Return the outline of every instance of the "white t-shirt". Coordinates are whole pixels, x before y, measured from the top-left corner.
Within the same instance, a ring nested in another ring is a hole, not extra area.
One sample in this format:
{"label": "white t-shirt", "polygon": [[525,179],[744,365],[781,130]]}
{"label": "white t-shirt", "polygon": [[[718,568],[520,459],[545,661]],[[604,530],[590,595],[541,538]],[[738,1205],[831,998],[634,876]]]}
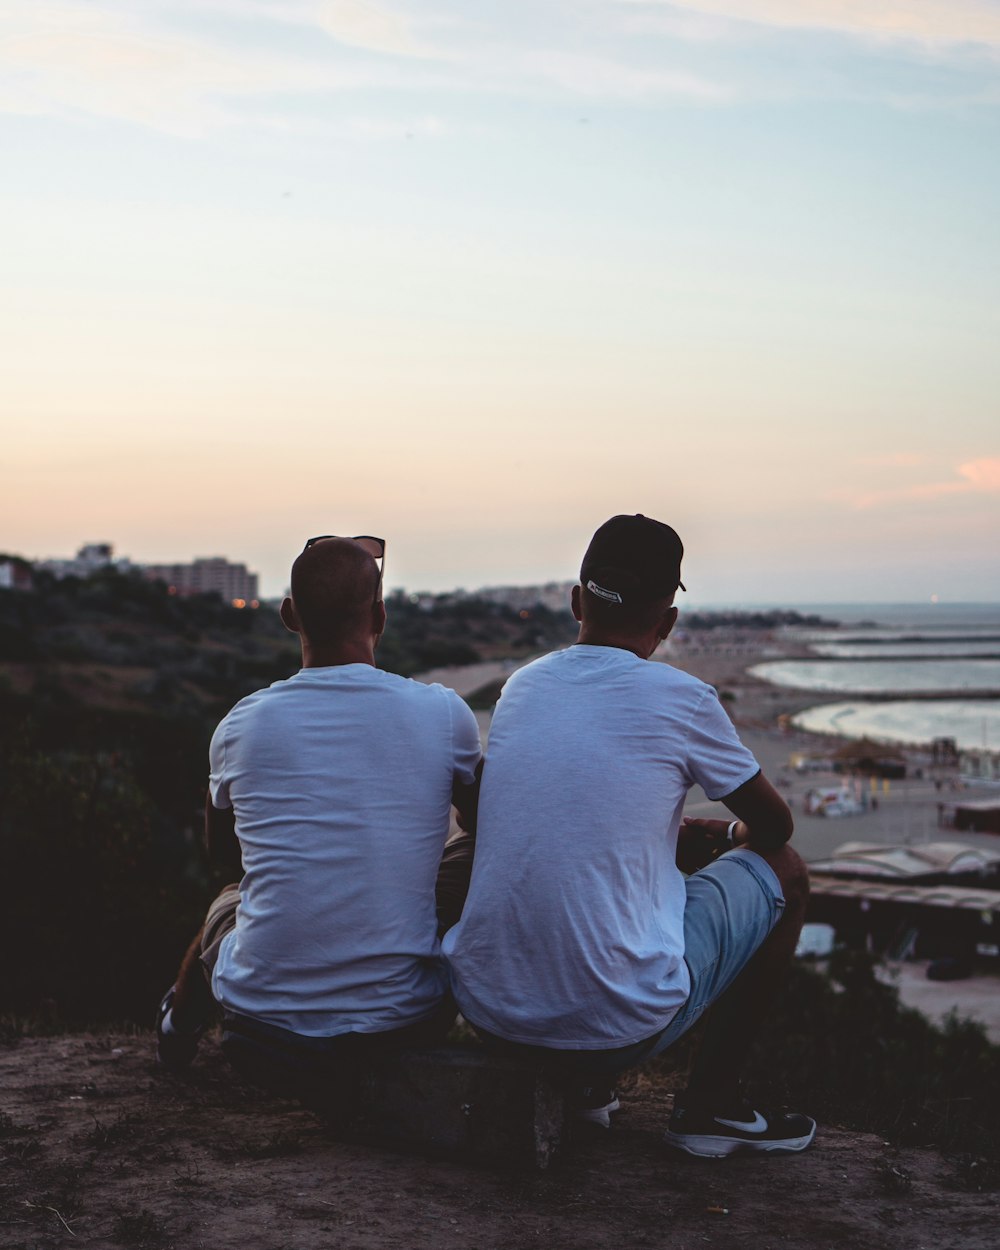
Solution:
{"label": "white t-shirt", "polygon": [[471,783],[482,751],[475,717],[458,695],[439,685],[428,686],[360,664],[306,669],[239,702],[219,725],[212,739],[210,790],[215,807],[234,807],[244,869],[236,929],[223,941],[211,984],[216,999],[231,1010],[310,1036],[383,1031],[419,1021],[433,1012],[448,986],[436,934],[435,881],[449,826],[453,782]]}
{"label": "white t-shirt", "polygon": [[504,1039],[557,1049],[608,1049],[632,1044],[662,1030],[686,999],[690,980],[683,959],[684,880],[675,863],[677,833],[686,793],[697,782],[711,799],[726,796],[756,775],[760,766],[741,742],[711,687],[682,672],[614,647],[578,645],[545,657],[516,672],[506,684],[491,727],[479,809],[477,847],[470,891],[460,923],[446,934],[444,948],[456,999],[465,1018]]}

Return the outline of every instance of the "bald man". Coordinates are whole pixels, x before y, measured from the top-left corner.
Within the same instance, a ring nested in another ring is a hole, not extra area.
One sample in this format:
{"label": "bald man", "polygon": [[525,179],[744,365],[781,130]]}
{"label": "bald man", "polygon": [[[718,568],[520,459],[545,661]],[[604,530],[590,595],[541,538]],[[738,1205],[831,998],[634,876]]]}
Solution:
{"label": "bald man", "polygon": [[174,1069],[188,1065],[217,1002],[226,1012],[227,1027],[295,1051],[298,1042],[314,1056],[432,1040],[446,1031],[455,1015],[440,954],[439,934],[459,917],[471,866],[471,835],[444,851],[454,802],[464,829],[473,830],[481,749],[475,717],[455,692],[379,671],[374,652],[387,620],[382,594],[383,539],[327,537],[311,540],[292,566],[290,595],[280,606],[281,621],[301,640],[302,667],[298,673],[240,701],[217,727],[211,743],[205,838],[214,861],[241,865],[242,879],[217,897],[157,1015],[157,1059]]}

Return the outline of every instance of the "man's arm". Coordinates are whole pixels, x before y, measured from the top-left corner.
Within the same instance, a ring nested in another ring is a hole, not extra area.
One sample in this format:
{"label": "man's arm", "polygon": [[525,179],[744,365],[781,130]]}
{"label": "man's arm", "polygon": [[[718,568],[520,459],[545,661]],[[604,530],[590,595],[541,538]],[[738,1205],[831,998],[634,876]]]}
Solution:
{"label": "man's arm", "polygon": [[210,791],[206,794],[205,811],[205,843],[209,859],[213,865],[233,871],[238,875],[242,875],[241,848],[235,832],[235,814],[232,808],[220,809],[213,805]]}
{"label": "man's arm", "polygon": [[792,836],[794,825],[792,814],[786,802],[762,772],[721,800],[739,820],[732,836],[736,844],[767,852],[777,850],[786,844]]}
{"label": "man's arm", "polygon": [[[766,853],[776,851],[787,843],[793,833],[793,818],[786,802],[762,773],[758,772],[753,778],[720,800],[738,819],[732,834],[735,845]],[[695,871],[724,849],[726,833],[730,822],[718,819],[685,817],[681,828],[678,849],[678,865],[686,872]]]}

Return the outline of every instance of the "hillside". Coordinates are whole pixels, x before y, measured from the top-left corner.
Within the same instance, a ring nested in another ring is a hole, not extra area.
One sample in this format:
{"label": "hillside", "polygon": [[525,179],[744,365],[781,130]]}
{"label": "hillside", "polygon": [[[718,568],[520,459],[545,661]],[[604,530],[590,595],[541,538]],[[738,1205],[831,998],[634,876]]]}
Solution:
{"label": "hillside", "polygon": [[[0,885],[0,1012],[39,1013],[70,1025],[84,1020],[128,1018],[143,1022],[199,920],[213,885],[219,884],[200,852],[209,738],[216,724],[238,699],[298,669],[298,641],[284,629],[273,606],[240,610],[212,596],[175,597],[162,585],[108,569],[82,580],[36,573],[32,591],[0,590],[0,851],[6,868]],[[458,596],[411,598],[397,594],[388,601],[389,624],[378,653],[381,667],[407,675],[440,664],[466,663],[501,655],[523,655],[570,640],[570,614],[511,607]]]}
{"label": "hillside", "polygon": [[236,1082],[210,1038],[187,1076],[157,1073],[149,1034],[106,1033],[24,1040],[0,1049],[4,1117],[0,1118],[0,1245],[7,1247],[134,1247],[155,1250],[326,1250],[563,1250],[656,1247],[672,1250],[833,1250],[992,1250],[996,1243],[995,1193],[979,1192],[975,1168],[931,1149],[889,1148],[880,1137],[824,1123],[811,1151],[793,1158],[700,1161],[665,1150],[660,1140],[670,1107],[667,1090],[633,1077],[612,1130],[587,1137],[566,1160],[541,1174],[513,1173],[415,1157],[337,1141],[312,1115]]}
{"label": "hillside", "polygon": [[[674,1075],[686,1062],[684,1046],[632,1086],[615,1134],[587,1148],[551,1177],[529,1182],[480,1175],[336,1144],[308,1116],[236,1086],[210,1045],[187,1081],[162,1077],[151,1068],[150,1017],[217,883],[199,852],[208,740],[216,721],[238,697],[297,668],[296,646],[272,610],[238,611],[215,600],[171,599],[163,588],[110,574],[83,582],[40,582],[37,592],[0,592],[0,1057],[6,1090],[0,1109],[0,1149],[9,1167],[0,1245],[82,1244],[227,1245],[257,1226],[294,1227],[296,1237],[262,1245],[425,1245],[443,1232],[463,1246],[552,1245],[663,1244],[662,1227],[678,1228],[679,1245],[735,1245],[750,1227],[765,1229],[773,1245],[818,1245],[839,1226],[846,1244],[911,1247],[924,1227],[941,1246],[971,1211],[963,1245],[977,1247],[983,1200],[972,1195],[1000,1181],[1000,1053],[976,1027],[955,1022],[940,1030],[900,1007],[864,958],[844,954],[826,978],[798,968],[752,1069],[753,1087],[772,1105],[786,1103],[870,1137],[827,1134],[808,1159],[764,1165],[767,1187],[752,1179],[760,1163],[736,1161],[720,1174],[664,1155],[658,1144]],[[570,640],[569,616],[446,596],[428,602],[394,598],[382,662],[406,672],[442,663],[521,655]],[[404,1213],[384,1212],[384,1193],[398,1183]],[[93,1034],[111,1021],[132,1021],[132,1031]],[[468,1219],[444,1214],[468,1193]],[[803,1190],[789,1209],[788,1176]],[[797,1220],[815,1236],[798,1242]],[[328,1202],[341,1213],[326,1224]]]}

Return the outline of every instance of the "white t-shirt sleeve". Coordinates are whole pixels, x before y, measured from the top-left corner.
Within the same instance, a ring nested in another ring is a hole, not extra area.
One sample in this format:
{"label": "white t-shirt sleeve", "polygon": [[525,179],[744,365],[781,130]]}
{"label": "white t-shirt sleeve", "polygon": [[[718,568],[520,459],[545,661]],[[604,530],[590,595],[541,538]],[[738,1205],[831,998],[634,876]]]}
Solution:
{"label": "white t-shirt sleeve", "polygon": [[716,800],[725,797],[753,778],[760,770],[760,766],[753,755],[741,742],[732,723],[712,689],[708,686],[692,717],[686,742],[688,770],[693,781],[700,785],[709,799]]}
{"label": "white t-shirt sleeve", "polygon": [[475,779],[475,771],[482,757],[482,749],[478,726],[475,716],[464,700],[454,692],[450,692],[449,704],[451,713],[455,781],[469,786]]}
{"label": "white t-shirt sleeve", "polygon": [[228,809],[232,806],[229,794],[229,783],[225,775],[226,753],[226,736],[227,716],[217,727],[213,735],[210,746],[210,767],[209,790],[213,806],[220,809]]}

